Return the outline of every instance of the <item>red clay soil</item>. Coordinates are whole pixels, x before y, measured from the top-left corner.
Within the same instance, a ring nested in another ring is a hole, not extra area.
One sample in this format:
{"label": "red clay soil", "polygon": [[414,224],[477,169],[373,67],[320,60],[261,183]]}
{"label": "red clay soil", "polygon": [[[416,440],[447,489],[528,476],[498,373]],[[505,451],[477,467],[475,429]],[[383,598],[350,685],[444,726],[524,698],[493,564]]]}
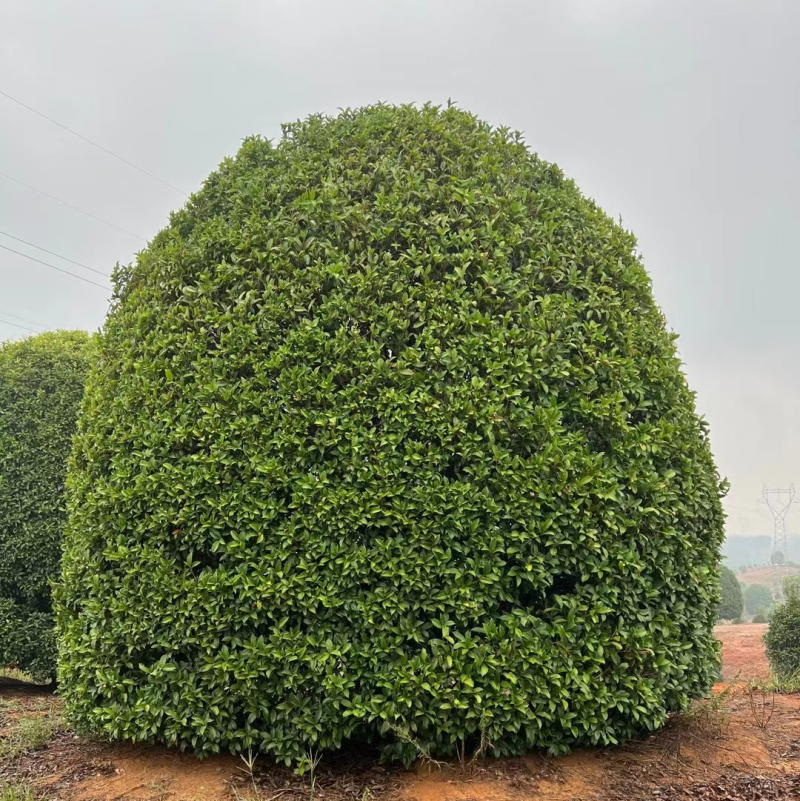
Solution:
{"label": "red clay soil", "polygon": [[769,676],[769,667],[764,650],[763,638],[769,625],[765,624],[725,624],[715,627],[715,634],[722,644],[723,663],[722,674],[723,682],[744,681],[755,678],[765,678]]}
{"label": "red clay soil", "polygon": [[737,579],[747,584],[761,584],[769,587],[774,593],[782,591],[781,590],[784,577],[794,575],[800,574],[800,567],[793,565],[784,565],[780,566],[766,565],[767,566],[754,567],[737,573]]}
{"label": "red clay soil", "polygon": [[[413,771],[379,765],[373,752],[341,754],[323,759],[317,771],[315,801],[800,801],[800,695],[767,695],[741,682],[716,686],[713,702],[699,702],[690,713],[674,717],[662,731],[621,747],[604,749],[581,749],[568,756],[555,758],[537,754],[515,759],[482,759],[464,766],[422,764]],[[71,801],[232,801],[257,798],[261,801],[305,801],[310,797],[308,777],[300,777],[260,759],[251,778],[241,760],[226,755],[201,761],[165,748],[106,744],[83,740],[63,731],[41,748],[20,758],[0,763],[0,781],[30,781],[43,799]],[[717,635],[723,640],[724,676],[760,675],[766,670],[762,641],[764,626],[719,626]],[[54,709],[18,693],[0,695],[0,715],[15,710],[5,721],[11,726],[21,713],[50,714]]]}
{"label": "red clay soil", "polygon": [[[718,706],[706,706],[672,721],[665,729],[641,741],[614,749],[582,749],[560,759],[534,756],[521,760],[487,760],[476,771],[476,776],[453,769],[424,778],[406,779],[399,796],[405,801],[639,801],[691,801],[798,801],[800,797],[800,696],[776,696],[774,708],[771,696],[751,695],[740,686],[739,690],[724,689]],[[528,774],[524,777],[503,775],[508,762],[527,762]],[[492,765],[499,765],[492,776]]]}

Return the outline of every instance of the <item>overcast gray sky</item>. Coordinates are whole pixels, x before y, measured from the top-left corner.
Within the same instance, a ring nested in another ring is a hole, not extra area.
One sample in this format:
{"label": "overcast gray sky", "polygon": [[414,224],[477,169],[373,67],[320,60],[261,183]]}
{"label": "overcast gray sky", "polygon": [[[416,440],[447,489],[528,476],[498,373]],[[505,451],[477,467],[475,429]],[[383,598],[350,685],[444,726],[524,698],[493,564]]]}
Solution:
{"label": "overcast gray sky", "polygon": [[[800,299],[797,238],[800,209],[800,2],[790,0],[405,0],[401,2],[269,0],[114,0],[4,0],[0,6],[0,88],[189,193],[249,133],[278,137],[282,121],[376,101],[454,101],[495,124],[521,129],[533,150],[562,169],[637,235],[658,299],[675,331],[699,408],[709,418],[718,465],[731,481],[729,534],[770,534],[770,518],[754,504],[763,483],[800,486],[800,332],[796,312]],[[131,259],[185,198],[0,96],[0,171],[140,236],[141,240],[0,177],[0,230],[104,271]],[[0,339],[26,335],[6,322],[38,321],[45,327],[97,329],[104,319],[108,292],[0,249]],[[104,278],[0,235],[0,242],[101,283]],[[800,534],[800,506],[790,516],[790,530]]]}

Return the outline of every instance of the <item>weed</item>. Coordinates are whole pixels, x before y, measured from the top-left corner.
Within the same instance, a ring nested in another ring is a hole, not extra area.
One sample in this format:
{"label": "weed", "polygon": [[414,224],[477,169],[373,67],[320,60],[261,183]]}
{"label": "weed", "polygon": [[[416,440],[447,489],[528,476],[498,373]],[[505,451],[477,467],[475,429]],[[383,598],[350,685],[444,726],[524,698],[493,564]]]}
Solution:
{"label": "weed", "polygon": [[479,759],[485,755],[489,749],[495,749],[489,738],[486,723],[482,718],[480,732],[481,737],[479,746],[476,750],[471,759],[470,764],[474,764]]}
{"label": "weed", "polygon": [[316,782],[315,771],[322,757],[322,752],[318,750],[316,751],[309,750],[306,755],[306,765],[308,766],[310,775],[309,780],[310,792],[309,801],[314,801]]}
{"label": "weed", "polygon": [[0,668],[0,675],[4,678],[29,683],[35,683],[34,678],[29,674],[14,667],[7,666]]}
{"label": "weed", "polygon": [[[249,777],[253,790],[252,801],[274,801],[286,792],[291,792],[291,788],[285,788],[277,792],[268,798],[264,799],[258,788],[255,778],[255,765],[258,758],[258,754],[253,752],[252,747],[247,751],[247,755],[241,753],[240,758],[246,767],[238,769]],[[234,790],[236,801],[245,801],[235,788]]]}
{"label": "weed", "polygon": [[255,800],[260,798],[254,775],[254,768],[258,755],[253,753],[252,748],[247,751],[247,755],[241,753],[240,757],[246,767],[238,769],[242,771],[249,777],[253,788]]}
{"label": "weed", "polygon": [[0,786],[0,801],[34,801],[35,797],[32,789],[29,785],[21,784],[6,784]]}
{"label": "weed", "polygon": [[417,741],[410,733],[407,727],[401,726],[394,724],[389,724],[390,729],[398,739],[413,746],[417,753],[418,757],[426,767],[435,767],[440,770],[446,763],[433,758],[428,750]]}
{"label": "weed", "polygon": [[[0,759],[10,759],[37,748],[49,740],[52,736],[63,728],[63,720],[57,716],[51,717],[33,717],[23,718],[12,730],[10,734],[0,740]],[[0,801],[6,801],[1,796]]]}
{"label": "weed", "polygon": [[728,703],[731,693],[730,685],[720,692],[712,694],[708,699],[694,702],[686,711],[675,716],[672,721],[678,725],[677,729],[685,728],[704,735],[719,738],[722,734],[729,717],[729,710]]}
{"label": "weed", "polygon": [[765,684],[764,689],[772,691],[778,694],[789,694],[800,693],[800,671],[797,671],[787,676],[779,676],[774,673]]}
{"label": "weed", "polygon": [[767,729],[775,710],[775,692],[767,689],[756,682],[750,682],[747,687],[747,695],[750,712],[756,726],[763,732]]}

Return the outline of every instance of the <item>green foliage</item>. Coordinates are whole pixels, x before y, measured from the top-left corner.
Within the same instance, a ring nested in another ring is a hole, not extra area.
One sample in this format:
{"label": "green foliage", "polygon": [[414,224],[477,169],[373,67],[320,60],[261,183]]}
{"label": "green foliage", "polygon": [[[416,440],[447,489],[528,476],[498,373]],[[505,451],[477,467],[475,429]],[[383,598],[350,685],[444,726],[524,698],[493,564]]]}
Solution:
{"label": "green foliage", "polygon": [[0,667],[13,664],[42,680],[54,678],[56,654],[50,583],[58,571],[63,530],[67,519],[63,494],[66,465],[87,369],[90,338],[85,332],[59,331],[42,334],[20,341],[0,344]]}
{"label": "green foliage", "polygon": [[290,762],[353,737],[382,740],[388,757],[438,756],[490,742],[499,755],[541,746],[560,753],[575,743],[611,743],[663,724],[668,714],[708,691],[717,671],[716,620],[723,491],[694,402],[632,237],[585,198],[557,168],[532,155],[517,135],[490,127],[458,109],[377,106],[288,125],[277,147],[257,137],[226,161],[133,265],[118,274],[117,300],[106,324],[98,367],[89,380],[70,473],[71,513],[59,607],[63,693],[71,720],[112,737],[180,744],[204,752],[257,748]]}
{"label": "green foliage", "polygon": [[767,586],[760,584],[750,584],[744,589],[743,597],[745,608],[748,614],[755,614],[760,607],[767,609],[771,606],[773,598],[771,590]]}
{"label": "green foliage", "polygon": [[775,551],[771,557],[771,564],[780,566],[785,564],[786,560],[785,555],[780,551]]}
{"label": "green foliage", "polygon": [[10,731],[5,731],[0,742],[0,761],[18,757],[22,754],[42,746],[63,728],[63,720],[58,716],[41,715],[34,717],[24,717],[12,726]]}
{"label": "green foliage", "polygon": [[731,620],[741,617],[743,610],[743,601],[742,590],[734,572],[724,565],[720,565],[720,600],[717,613],[718,619]]}
{"label": "green foliage", "polygon": [[36,797],[30,784],[22,784],[18,783],[8,784],[0,781],[0,801],[35,801]]}
{"label": "green foliage", "polygon": [[767,611],[761,606],[756,612],[752,619],[751,623],[762,624],[767,623],[768,621]]}
{"label": "green foliage", "polygon": [[785,600],[781,605],[772,610],[769,621],[769,627],[765,636],[766,651],[772,671],[778,680],[790,681],[796,684],[800,676],[800,576],[792,576],[784,579],[783,589]]}
{"label": "green foliage", "polygon": [[800,601],[800,576],[796,575],[784,577],[783,584],[783,594],[785,599],[789,600]]}

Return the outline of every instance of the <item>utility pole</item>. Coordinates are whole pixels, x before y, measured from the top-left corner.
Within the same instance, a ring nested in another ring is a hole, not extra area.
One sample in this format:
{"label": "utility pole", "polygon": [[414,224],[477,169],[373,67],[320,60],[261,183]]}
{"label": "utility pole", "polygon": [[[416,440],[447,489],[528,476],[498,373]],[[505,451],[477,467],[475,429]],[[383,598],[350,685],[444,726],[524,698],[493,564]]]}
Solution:
{"label": "utility pole", "polygon": [[795,492],[794,483],[787,488],[770,488],[764,484],[762,490],[762,500],[770,510],[773,516],[774,525],[772,554],[780,550],[788,561],[788,542],[786,530],[786,516],[793,503],[800,503],[800,499]]}

